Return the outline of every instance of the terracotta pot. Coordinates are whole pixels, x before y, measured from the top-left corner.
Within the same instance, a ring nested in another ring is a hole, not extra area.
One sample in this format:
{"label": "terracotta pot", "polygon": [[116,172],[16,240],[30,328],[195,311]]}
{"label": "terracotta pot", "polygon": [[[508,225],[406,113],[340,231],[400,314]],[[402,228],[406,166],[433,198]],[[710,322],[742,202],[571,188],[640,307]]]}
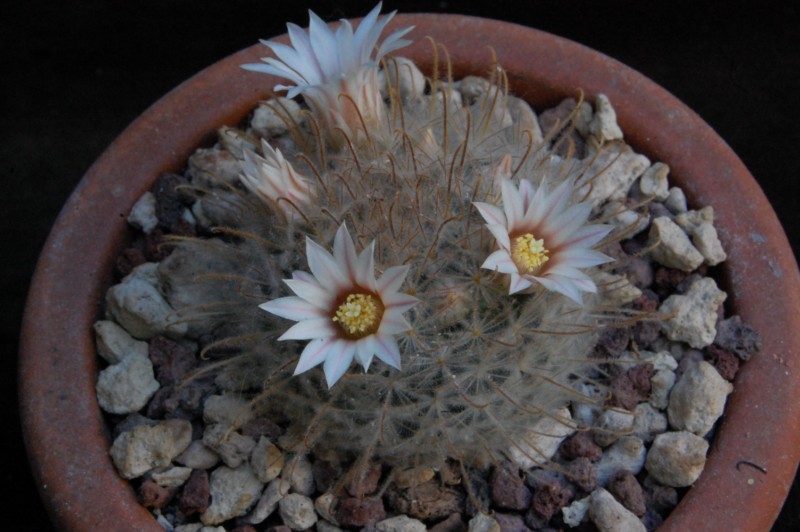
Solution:
{"label": "terracotta pot", "polygon": [[[417,43],[402,51],[430,73],[432,45],[420,36],[432,35],[448,49],[455,78],[470,74],[485,75],[491,67],[491,54],[481,43],[491,43],[508,75],[513,93],[528,100],[535,109],[543,109],[583,90],[589,100],[602,91],[614,103],[620,124],[634,150],[670,165],[672,180],[682,187],[692,205],[715,207],[717,227],[729,258],[723,269],[729,309],[759,331],[764,343],[763,351],[742,367],[703,474],[665,523],[663,530],[695,530],[710,522],[719,530],[766,530],[771,526],[789,489],[800,458],[800,381],[789,371],[800,364],[800,282],[797,265],[781,227],[756,182],[730,148],[698,116],[657,85],[618,62],[569,41],[525,27],[495,21],[458,16],[399,15],[390,27],[416,25]],[[29,296],[22,333],[20,383],[24,435],[40,492],[56,525],[64,530],[162,530],[139,504],[129,484],[119,478],[108,456],[109,432],[95,398],[97,363],[91,325],[100,314],[104,294],[112,279],[113,261],[127,239],[125,219],[131,206],[161,172],[179,170],[196,147],[213,139],[218,126],[240,122],[277,81],[238,68],[265,54],[264,46],[253,46],[212,65],[161,99],[125,130],[88,171],[59,216],[41,256]],[[742,463],[743,459],[766,469],[766,474]]]}

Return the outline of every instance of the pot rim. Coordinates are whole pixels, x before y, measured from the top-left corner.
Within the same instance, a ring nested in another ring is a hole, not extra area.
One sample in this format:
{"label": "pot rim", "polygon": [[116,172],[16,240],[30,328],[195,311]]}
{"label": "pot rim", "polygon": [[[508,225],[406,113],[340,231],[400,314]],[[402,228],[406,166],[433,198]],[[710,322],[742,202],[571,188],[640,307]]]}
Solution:
{"label": "pot rim", "polygon": [[[601,92],[610,98],[627,141],[637,152],[670,165],[670,179],[684,190],[691,204],[715,207],[715,225],[729,257],[722,267],[730,314],[738,314],[761,334],[764,349],[740,369],[704,472],[660,530],[686,530],[701,522],[712,522],[717,529],[768,530],[773,523],[791,486],[800,456],[800,384],[789,371],[800,362],[800,275],[787,239],[763,192],[738,157],[704,121],[669,93],[639,73],[602,54],[561,37],[511,23],[459,15],[398,14],[386,31],[415,24],[415,42],[398,54],[416,59],[428,73],[433,49],[425,36],[430,35],[448,51],[455,80],[469,74],[486,75],[493,51],[480,43],[490,43],[509,80],[510,90],[540,111],[584,90],[588,101]],[[254,45],[211,65],[157,101],[117,138],[87,172],[63,208],[42,251],[28,297],[20,341],[19,387],[23,432],[37,486],[54,523],[63,530],[112,529],[126,523],[133,529],[163,530],[139,503],[130,485],[118,476],[107,453],[111,439],[95,398],[97,367],[92,328],[112,279],[113,261],[125,242],[127,211],[160,173],[179,170],[196,147],[212,142],[217,127],[239,123],[259,100],[268,98],[277,79],[244,71],[238,67],[269,53],[264,46]],[[736,468],[743,460],[766,468],[766,474],[751,467]],[[274,40],[289,42],[286,34]]]}

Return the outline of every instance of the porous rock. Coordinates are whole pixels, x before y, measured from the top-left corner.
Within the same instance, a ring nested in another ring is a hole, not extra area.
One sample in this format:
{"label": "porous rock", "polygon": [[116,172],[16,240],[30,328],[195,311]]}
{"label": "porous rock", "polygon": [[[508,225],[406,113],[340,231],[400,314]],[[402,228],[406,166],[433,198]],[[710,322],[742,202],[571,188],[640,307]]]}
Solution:
{"label": "porous rock", "polygon": [[264,137],[276,137],[286,134],[289,130],[289,126],[292,122],[299,123],[301,118],[301,109],[298,103],[294,100],[283,97],[277,97],[260,104],[253,113],[250,124],[251,128]]}
{"label": "porous rock", "polygon": [[686,232],[666,216],[659,216],[652,221],[649,236],[648,246],[652,248],[650,252],[650,257],[659,264],[687,272],[695,269],[703,263],[704,257],[692,244]]}
{"label": "porous rock", "polygon": [[288,483],[279,478],[268,483],[251,514],[246,517],[244,521],[251,524],[259,524],[268,518],[278,507],[279,501],[289,493],[290,487]]}
{"label": "porous rock", "polygon": [[397,91],[401,99],[405,99],[422,96],[425,90],[426,85],[426,81],[425,77],[413,61],[403,57],[392,57],[386,61],[386,68],[382,71],[386,78],[387,86]]}
{"label": "porous rock", "polygon": [[668,179],[669,167],[662,162],[657,162],[645,171],[640,180],[640,191],[647,197],[653,196],[655,200],[662,202],[666,200],[669,196]]}
{"label": "porous rock", "polygon": [[601,486],[606,484],[609,479],[616,473],[621,470],[628,471],[635,475],[639,473],[644,465],[647,452],[644,443],[641,438],[634,436],[625,436],[616,441],[612,446],[607,449],[603,456],[596,464],[598,476],[598,480]]}
{"label": "porous rock", "polygon": [[631,512],[615,499],[609,492],[601,488],[592,493],[590,497],[589,514],[591,520],[601,532],[646,532],[646,528],[636,515]]}
{"label": "porous rock", "polygon": [[595,111],[589,126],[589,133],[601,143],[614,140],[621,140],[623,137],[623,133],[617,123],[617,119],[616,114],[607,96],[603,94],[598,94],[595,101]]}
{"label": "porous rock", "polygon": [[305,495],[294,493],[290,493],[279,501],[279,512],[284,524],[293,530],[304,530],[313,526],[317,521],[317,515],[315,511],[313,501]]}
{"label": "porous rock", "polygon": [[427,530],[424,524],[420,521],[404,515],[399,515],[379,522],[375,524],[375,529],[381,532],[423,532]]}
{"label": "porous rock", "polygon": [[706,455],[709,445],[706,440],[692,433],[684,431],[666,432],[656,437],[648,454],[646,465],[647,472],[657,481],[663,485],[673,487],[687,487],[694,483],[702,472],[706,461]]}
{"label": "porous rock", "polygon": [[607,447],[623,436],[630,434],[634,423],[634,415],[629,411],[618,409],[609,409],[602,412],[596,422],[593,430],[595,442],[602,447]]}
{"label": "porous rock", "polygon": [[733,353],[743,361],[749,360],[752,355],[761,349],[761,341],[757,332],[742,322],[741,318],[737,314],[720,322],[717,329],[717,333],[714,343],[718,345],[724,349]]}
{"label": "porous rock", "polygon": [[561,509],[563,519],[565,524],[572,528],[579,526],[587,517],[590,503],[590,497],[585,497],[585,498],[573,501],[570,505],[566,506]]}
{"label": "porous rock", "polygon": [[711,223],[705,222],[700,224],[691,231],[691,240],[695,247],[703,256],[707,265],[712,266],[716,265],[726,260],[727,256],[720,241],[715,227]]}
{"label": "porous rock", "polygon": [[587,171],[588,175],[595,176],[592,182],[589,198],[594,209],[598,207],[608,200],[617,200],[624,201],[632,183],[650,166],[650,162],[645,156],[635,153],[628,145],[621,144],[603,148],[593,160],[590,167]]}
{"label": "porous rock", "polygon": [[284,480],[289,482],[291,488],[294,492],[306,495],[313,493],[314,489],[314,483],[313,470],[310,462],[305,455],[298,455],[284,464],[281,476]]}
{"label": "porous rock", "polygon": [[93,327],[96,335],[96,342],[98,350],[98,354],[104,359],[111,364],[116,364],[129,355],[136,354],[147,356],[148,352],[148,346],[147,342],[134,339],[129,333],[113,321],[107,320],[100,320],[95,322]]}
{"label": "porous rock", "polygon": [[235,469],[225,466],[220,466],[211,473],[209,482],[211,499],[211,503],[207,510],[200,516],[202,522],[207,525],[216,525],[233,518],[243,516],[260,497],[263,485],[255,475],[249,465],[245,463]]}
{"label": "porous rock", "polygon": [[148,234],[156,228],[158,224],[158,219],[156,213],[156,199],[152,192],[146,191],[133,206],[127,219],[128,223]]}
{"label": "porous rock", "polygon": [[490,484],[490,491],[493,502],[500,508],[514,510],[524,510],[530,505],[531,499],[531,493],[520,477],[516,468],[509,464],[498,464],[492,471],[489,482]]}
{"label": "porous rock", "polygon": [[189,478],[192,472],[192,469],[187,467],[172,467],[163,471],[158,471],[152,472],[150,476],[159,486],[166,487],[178,487],[185,483]]}
{"label": "porous rock", "polygon": [[663,302],[659,310],[661,314],[672,317],[661,322],[662,330],[670,340],[686,342],[695,349],[701,349],[711,344],[716,336],[716,325],[718,308],[728,296],[725,292],[718,289],[713,279],[706,277],[693,282],[685,295],[676,294],[672,295]]}
{"label": "porous rock", "polygon": [[126,414],[138,411],[144,407],[160,386],[154,375],[153,367],[149,358],[140,354],[134,354],[127,357],[120,362],[100,371],[96,387],[98,403],[104,411],[114,414]]}
{"label": "porous rock", "polygon": [[199,440],[194,440],[182,453],[175,458],[176,462],[194,469],[210,469],[216,465],[220,460],[219,455],[214,452],[206,446]]}
{"label": "porous rock", "polygon": [[668,192],[668,196],[664,202],[664,205],[674,214],[682,213],[687,211],[687,203],[685,195],[682,189],[678,187],[671,187]]}
{"label": "porous rock", "polygon": [[216,453],[229,468],[238,468],[249,456],[256,443],[253,438],[240,434],[224,424],[212,424],[205,427],[202,440],[203,444]]}
{"label": "porous rock", "polygon": [[712,365],[705,361],[700,361],[687,369],[672,389],[669,400],[668,413],[671,426],[676,429],[688,431],[700,436],[707,434],[724,411],[727,396],[733,391],[733,385],[725,380]]}
{"label": "porous rock", "polygon": [[114,441],[110,450],[110,454],[118,471],[123,478],[129,479],[136,478],[152,470],[169,466],[174,458],[187,448],[191,440],[192,430],[190,421],[175,419],[160,422],[152,426],[146,424],[138,425],[132,429],[119,435]]}
{"label": "porous rock", "polygon": [[669,395],[676,381],[676,375],[674,371],[663,369],[656,372],[651,379],[651,393],[649,403],[656,409],[662,410],[667,408],[669,399]]}
{"label": "porous rock", "polygon": [[222,395],[212,395],[206,398],[203,404],[203,420],[208,424],[219,424],[226,425],[230,427],[240,427],[247,423],[253,416],[252,408],[249,407],[249,402],[239,395],[233,394],[224,394]]}
{"label": "porous rock", "polygon": [[634,423],[632,429],[634,435],[640,438],[646,443],[651,442],[656,435],[662,433],[667,430],[668,425],[667,416],[655,408],[649,403],[644,402],[637,405],[633,410],[634,418]]}
{"label": "porous rock", "polygon": [[541,418],[535,422],[526,435],[524,441],[520,441],[518,446],[512,446],[508,451],[510,459],[522,469],[526,470],[543,463],[552,458],[565,438],[575,432],[575,427],[571,424],[572,418],[569,408],[565,407],[555,413],[553,417],[547,416]]}
{"label": "porous rock", "polygon": [[250,463],[256,475],[262,483],[267,483],[278,477],[284,465],[285,461],[283,454],[280,449],[271,442],[266,437],[261,437],[252,451],[250,455]]}
{"label": "porous rock", "polygon": [[498,522],[487,514],[479,513],[468,522],[468,532],[501,532],[501,528]]}
{"label": "porous rock", "polygon": [[148,339],[160,334],[172,337],[181,337],[187,332],[187,324],[177,320],[173,310],[155,286],[142,278],[134,275],[136,271],[147,264],[138,267],[120,283],[111,287],[106,294],[107,313],[129,333],[134,337],[140,339]]}
{"label": "porous rock", "polygon": [[233,154],[226,150],[215,147],[211,148],[199,148],[189,157],[187,174],[195,185],[205,187],[218,186],[224,183],[233,184],[238,182],[242,167],[240,162]]}

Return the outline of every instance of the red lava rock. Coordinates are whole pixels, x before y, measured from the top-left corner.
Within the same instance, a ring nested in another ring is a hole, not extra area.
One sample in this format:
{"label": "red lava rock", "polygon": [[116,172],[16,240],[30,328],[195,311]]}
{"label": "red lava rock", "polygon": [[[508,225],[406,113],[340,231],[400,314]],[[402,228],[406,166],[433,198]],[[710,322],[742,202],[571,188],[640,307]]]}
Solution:
{"label": "red lava rock", "polygon": [[196,368],[197,362],[194,352],[190,349],[181,344],[163,336],[155,336],[149,343],[149,357],[154,366],[156,378],[162,386],[180,383],[192,369]]}
{"label": "red lava rock", "polygon": [[668,513],[678,504],[678,494],[676,489],[671,487],[663,486],[652,481],[645,479],[644,493],[647,507],[658,513]]}
{"label": "red lava rock", "polygon": [[680,270],[663,267],[658,267],[655,272],[653,283],[653,289],[662,299],[675,292],[676,290],[676,286],[683,282],[689,274]]}
{"label": "red lava rock", "polygon": [[402,490],[393,490],[389,492],[388,500],[391,507],[398,513],[422,520],[434,520],[444,518],[454,513],[460,513],[464,511],[464,496],[460,491],[440,485],[437,481],[430,481]]}
{"label": "red lava rock", "polygon": [[312,464],[312,473],[317,491],[321,493],[327,492],[341,478],[342,472],[342,468],[339,466],[325,460],[315,460]]}
{"label": "red lava rock", "polygon": [[[243,435],[252,437],[257,440],[262,436],[274,442],[285,432],[281,427],[271,420],[263,416],[259,416],[251,419],[240,428],[239,430]],[[318,490],[324,492],[325,490]]]}
{"label": "red lava rock", "polygon": [[733,353],[743,361],[749,360],[752,355],[760,350],[762,346],[760,338],[757,332],[742,322],[740,316],[736,315],[722,321],[717,324],[717,334],[714,343],[726,350]]}
{"label": "red lava rock", "polygon": [[502,513],[497,512],[492,516],[500,526],[501,532],[527,532],[532,530],[526,525],[522,515]]}
{"label": "red lava rock", "polygon": [[712,363],[723,378],[729,381],[733,381],[740,365],[739,359],[732,353],[713,344],[705,349],[708,360]]}
{"label": "red lava rock", "polygon": [[[236,527],[231,530],[231,532],[256,532],[257,529],[253,526],[248,524],[244,524]],[[280,525],[280,526],[268,528],[267,531],[276,531],[280,530],[282,532],[290,532],[290,528],[284,525]]]}
{"label": "red lava rock", "polygon": [[174,247],[166,239],[164,233],[160,228],[156,228],[151,233],[144,235],[144,243],[145,241],[144,252],[145,256],[149,262],[160,262],[170,255]]}
{"label": "red lava rock", "polygon": [[646,504],[644,492],[641,486],[632,473],[622,470],[615,474],[609,481],[606,488],[620,503],[637,516],[640,517],[644,515],[646,510]]}
{"label": "red lava rock", "polygon": [[702,352],[694,349],[690,349],[685,352],[683,356],[678,363],[678,367],[675,372],[676,374],[676,378],[680,378],[683,373],[698,362],[704,360],[704,356]]}
{"label": "red lava rock", "polygon": [[146,507],[152,509],[160,509],[168,504],[176,492],[176,488],[168,488],[160,486],[153,480],[148,478],[144,480],[139,489],[139,496],[141,504]]}
{"label": "red lava rock", "polygon": [[592,461],[598,460],[602,455],[602,448],[594,442],[591,432],[587,431],[580,431],[564,440],[560,447],[560,452],[563,457],[569,460],[581,457],[584,457]]}
{"label": "red lava rock", "polygon": [[384,508],[383,501],[379,498],[367,498],[363,499],[353,498],[345,498],[340,500],[336,508],[336,518],[342,526],[362,527],[373,524],[386,518],[386,512]]}
{"label": "red lava rock", "polygon": [[165,173],[158,177],[151,190],[156,200],[156,216],[161,227],[167,229],[173,226],[182,216],[186,204],[191,201],[191,194],[187,191],[188,180],[184,177],[180,175],[172,173]]}
{"label": "red lava rock", "polygon": [[556,107],[543,111],[539,117],[539,123],[545,135],[549,133],[555,128],[561,128],[562,130],[555,138],[553,143],[555,148],[554,152],[561,156],[566,156],[569,152],[569,143],[573,144],[575,148],[573,156],[579,159],[585,157],[585,142],[578,132],[568,126],[565,130],[564,125],[569,126],[570,117],[577,104],[575,100],[571,98],[567,98]]}
{"label": "red lava rock", "polygon": [[556,482],[548,482],[537,487],[534,491],[531,506],[534,511],[542,517],[549,521],[556,512],[569,503],[574,494],[570,488],[564,487]]}
{"label": "red lava rock", "polygon": [[148,261],[147,260],[143,251],[143,250],[136,247],[128,247],[120,253],[116,260],[116,271],[121,278],[126,276],[131,273],[134,268]]}
{"label": "red lava rock", "polygon": [[210,493],[208,473],[204,470],[199,470],[195,469],[192,473],[187,481],[184,485],[182,493],[178,502],[178,507],[184,514],[189,515],[205,512],[210,502]]}
{"label": "red lava rock", "polygon": [[519,476],[518,469],[508,464],[503,464],[494,467],[489,479],[490,491],[492,500],[499,508],[514,510],[523,510],[527,509],[531,501],[531,492]]}
{"label": "red lava rock", "polygon": [[617,358],[627,348],[630,338],[630,333],[629,328],[606,328],[601,332],[594,350],[593,356],[600,358]]}
{"label": "red lava rock", "polygon": [[366,470],[360,468],[354,471],[346,487],[349,494],[354,497],[362,497],[374,493],[377,489],[381,474],[381,465],[373,463],[368,465]]}
{"label": "red lava rock", "polygon": [[614,377],[611,382],[609,388],[612,395],[608,405],[624,408],[628,410],[633,410],[637,404],[647,399],[651,388],[651,379],[654,372],[652,364],[647,363],[638,365],[623,372]]}
{"label": "red lava rock", "polygon": [[489,485],[484,476],[474,471],[470,471],[468,476],[472,496],[465,497],[465,512],[468,517],[474,517],[478,512],[488,513],[490,505],[490,492]]}
{"label": "red lava rock", "polygon": [[453,513],[444,520],[428,528],[429,532],[464,532],[468,530],[467,526],[464,522],[460,513]]}
{"label": "red lava rock", "polygon": [[594,490],[598,484],[598,473],[595,465],[588,457],[578,457],[570,462],[567,466],[566,477],[581,490],[588,493]]}

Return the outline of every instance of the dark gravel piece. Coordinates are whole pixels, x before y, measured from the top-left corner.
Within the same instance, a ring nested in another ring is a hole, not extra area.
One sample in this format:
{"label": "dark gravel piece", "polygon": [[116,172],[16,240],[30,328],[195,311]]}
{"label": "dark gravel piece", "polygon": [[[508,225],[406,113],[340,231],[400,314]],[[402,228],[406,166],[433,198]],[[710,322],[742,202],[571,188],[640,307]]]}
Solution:
{"label": "dark gravel piece", "polygon": [[564,440],[559,449],[562,456],[568,460],[584,457],[592,461],[596,461],[601,457],[603,452],[601,447],[595,443],[592,435],[590,431],[580,431]]}
{"label": "dark gravel piece", "polygon": [[192,514],[205,512],[210,503],[210,493],[208,473],[204,470],[194,470],[185,484],[178,502],[179,509],[187,516]]}
{"label": "dark gravel piece", "polygon": [[646,508],[645,494],[641,486],[632,473],[625,471],[618,471],[609,481],[606,488],[620,503],[637,516],[640,517],[645,514]]}
{"label": "dark gravel piece", "polygon": [[717,334],[714,343],[724,349],[733,353],[743,361],[749,360],[752,355],[761,349],[762,345],[760,338],[757,332],[742,322],[740,316],[736,315],[721,321],[717,325]]}
{"label": "dark gravel piece", "polygon": [[336,518],[341,525],[351,527],[362,527],[373,524],[386,518],[386,512],[384,508],[383,501],[379,498],[367,498],[363,499],[355,498],[345,498],[340,500],[336,508]]}
{"label": "dark gravel piece", "polygon": [[557,481],[540,485],[534,492],[531,507],[535,512],[544,518],[549,521],[556,512],[569,503],[574,495],[573,490],[568,487],[562,487]]}
{"label": "dark gravel piece", "polygon": [[589,493],[595,489],[598,485],[598,473],[595,465],[588,457],[578,457],[572,461],[567,465],[566,476],[576,487],[585,492]]}
{"label": "dark gravel piece", "polygon": [[436,520],[444,518],[454,513],[460,513],[464,511],[464,494],[459,490],[443,486],[436,481],[430,481],[402,490],[389,490],[388,497],[390,506],[395,512],[405,514],[413,518],[424,520]]}
{"label": "dark gravel piece", "polygon": [[494,467],[490,476],[489,481],[491,497],[494,504],[500,508],[519,511],[527,509],[531,502],[531,492],[525,484],[519,474],[519,470],[510,464],[504,463]]}
{"label": "dark gravel piece", "polygon": [[723,378],[729,381],[733,381],[740,365],[740,360],[732,353],[713,344],[704,349],[708,359],[714,366]]}
{"label": "dark gravel piece", "polygon": [[460,513],[453,513],[444,520],[428,528],[429,532],[464,532],[468,530],[468,525],[464,522]]}
{"label": "dark gravel piece", "polygon": [[160,509],[166,506],[170,501],[176,492],[178,488],[169,488],[160,486],[153,480],[149,478],[143,481],[139,489],[139,499],[142,505],[151,509]]}

